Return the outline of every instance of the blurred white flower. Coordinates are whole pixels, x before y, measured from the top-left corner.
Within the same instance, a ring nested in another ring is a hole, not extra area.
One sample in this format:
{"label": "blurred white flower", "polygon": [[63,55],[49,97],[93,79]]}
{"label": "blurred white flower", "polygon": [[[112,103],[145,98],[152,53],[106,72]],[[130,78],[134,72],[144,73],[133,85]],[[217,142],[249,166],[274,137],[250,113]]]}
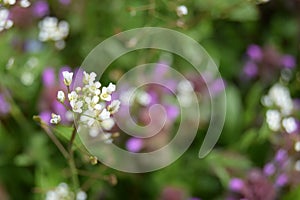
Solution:
{"label": "blurred white flower", "polygon": [[112,114],[116,113],[119,109],[120,107],[120,101],[118,100],[113,100],[109,106],[107,107],[108,111]]}
{"label": "blurred white flower", "polygon": [[278,83],[271,88],[268,95],[270,99],[273,103],[274,104],[279,107],[281,112],[283,116],[287,116],[290,115],[293,109],[293,104],[292,99],[290,95],[289,89],[282,85]]}
{"label": "blurred white flower", "polygon": [[3,3],[9,5],[14,5],[16,2],[16,0],[3,0]]}
{"label": "blurred white flower", "polygon": [[13,25],[13,21],[9,19],[9,10],[8,10],[4,8],[0,8],[0,32],[6,29],[8,29],[12,27]]}
{"label": "blurred white flower", "polygon": [[20,0],[20,2],[19,2],[21,7],[26,8],[30,6],[32,4],[27,0]]}
{"label": "blurred white flower", "polygon": [[110,114],[112,114],[108,111],[107,111],[106,107],[105,109],[103,109],[99,116],[99,119],[102,121],[106,120],[110,118]]}
{"label": "blurred white flower", "polygon": [[[39,30],[40,28],[39,36],[39,40],[43,42],[48,41],[54,41],[58,44],[63,41],[64,43],[64,39],[68,36],[69,32],[69,25],[66,21],[62,21],[58,22],[58,19],[54,17],[46,17],[41,21],[39,23]],[[64,46],[63,44],[62,49]]]}
{"label": "blurred white flower", "polygon": [[151,97],[148,93],[144,91],[141,91],[137,93],[135,97],[137,101],[137,102],[144,106],[145,106],[149,105],[151,101]]}
{"label": "blurred white flower", "polygon": [[111,130],[115,124],[114,120],[111,118],[109,118],[101,122],[101,127],[105,129],[106,130]]}
{"label": "blurred white flower", "polygon": [[70,86],[72,82],[73,74],[72,72],[64,71],[62,72],[64,80],[64,84],[67,86]]}
{"label": "blurred white flower", "polygon": [[266,114],[266,120],[269,127],[272,131],[278,131],[280,128],[281,116],[279,112],[280,111],[274,110],[268,110]]}
{"label": "blurred white flower", "polygon": [[292,133],[297,130],[297,125],[296,121],[293,117],[290,117],[286,118],[282,120],[282,124],[287,133]]}
{"label": "blurred white flower", "polygon": [[87,199],[87,195],[84,191],[81,191],[77,192],[76,196],[76,200],[86,200]]}
{"label": "blurred white flower", "polygon": [[296,152],[300,152],[300,141],[297,141],[294,146],[294,148]]}
{"label": "blurred white flower", "polygon": [[63,91],[58,91],[57,96],[57,100],[62,103],[65,101],[65,95]]}
{"label": "blurred white flower", "polygon": [[186,6],[184,5],[180,5],[182,6],[178,6],[176,10],[178,16],[181,17],[188,14],[188,10]]}
{"label": "blurred white flower", "polygon": [[57,114],[52,113],[50,121],[51,124],[58,124],[61,120],[61,119],[60,115],[55,115]]}

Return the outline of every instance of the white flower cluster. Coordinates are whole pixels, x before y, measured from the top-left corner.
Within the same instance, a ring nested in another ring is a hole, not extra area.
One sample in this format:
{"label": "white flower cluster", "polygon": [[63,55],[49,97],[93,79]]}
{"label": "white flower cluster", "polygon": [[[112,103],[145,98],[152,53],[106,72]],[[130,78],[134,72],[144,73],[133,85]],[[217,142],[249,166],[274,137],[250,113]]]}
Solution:
{"label": "white flower cluster", "polygon": [[87,198],[87,194],[83,191],[81,191],[77,192],[76,196],[74,196],[74,193],[70,191],[68,185],[65,183],[61,183],[53,190],[51,190],[46,193],[46,197],[45,200],[75,200],[73,199],[80,200],[86,200]]}
{"label": "white flower cluster", "polygon": [[4,8],[0,8],[0,32],[6,29],[8,29],[12,27],[13,25],[13,21],[9,19],[9,10]]}
{"label": "white flower cluster", "polygon": [[64,48],[65,44],[64,39],[68,36],[69,32],[69,26],[68,22],[64,21],[60,21],[60,23],[56,17],[46,17],[41,21],[39,23],[39,30],[40,28],[39,36],[39,40],[43,42],[48,41],[55,41],[56,46],[60,49]]}
{"label": "white flower cluster", "polygon": [[291,116],[294,108],[292,99],[290,95],[289,89],[282,85],[278,83],[277,83],[270,89],[268,95],[264,96],[262,100],[263,105],[269,108],[270,108],[266,113],[266,120],[269,127],[272,131],[279,131],[282,126],[287,133],[292,133],[297,130],[297,123],[294,117]]}
{"label": "white flower cluster", "polygon": [[[27,0],[20,0],[19,3],[21,7],[26,8],[30,6],[32,4]],[[3,0],[3,3],[6,5],[15,5],[16,4],[16,0]]]}
{"label": "white flower cluster", "polygon": [[[86,125],[90,130],[89,134],[92,138],[98,136],[99,130],[99,126],[105,130],[109,130],[113,127],[115,123],[111,116],[119,110],[120,104],[119,100],[112,100],[112,93],[116,91],[116,86],[111,83],[106,87],[101,87],[101,83],[98,81],[96,81],[96,72],[88,73],[84,71],[83,74],[82,87],[78,87],[73,91],[69,91],[67,95],[72,112],[80,115],[80,121],[81,125]],[[73,73],[65,71],[63,73],[64,80],[64,84],[69,88],[72,82],[73,77]],[[64,104],[66,97],[65,93],[62,91],[58,91],[57,96],[58,101]],[[50,122],[56,125],[59,120],[57,115],[53,114]],[[111,142],[109,135],[104,134],[105,140]],[[107,105],[108,101],[111,103]]]}

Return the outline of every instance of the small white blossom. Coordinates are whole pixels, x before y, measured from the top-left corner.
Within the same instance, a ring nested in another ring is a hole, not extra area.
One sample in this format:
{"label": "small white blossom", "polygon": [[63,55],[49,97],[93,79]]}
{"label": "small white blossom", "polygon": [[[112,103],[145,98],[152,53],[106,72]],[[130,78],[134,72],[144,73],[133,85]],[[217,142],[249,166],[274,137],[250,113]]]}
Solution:
{"label": "small white blossom", "polygon": [[53,190],[51,190],[46,193],[46,198],[44,199],[49,200],[55,200],[70,199],[74,199],[74,195],[69,189],[68,185],[65,183],[61,183]]}
{"label": "small white blossom", "polygon": [[68,94],[68,98],[70,102],[75,101],[77,101],[78,97],[78,94],[74,91],[72,91],[72,92]]}
{"label": "small white blossom", "polygon": [[300,152],[300,141],[297,141],[294,146],[294,148],[296,152]]}
{"label": "small white blossom", "polygon": [[65,95],[63,91],[58,91],[57,96],[57,100],[62,103],[65,101]]}
{"label": "small white blossom", "polygon": [[51,117],[53,118],[50,119],[50,123],[53,124],[58,124],[61,120],[61,119],[60,115],[55,115],[57,114],[52,113]]}
{"label": "small white blossom", "polygon": [[72,82],[73,74],[72,72],[64,71],[62,72],[64,80],[64,84],[67,86],[70,86]]}
{"label": "small white blossom", "polygon": [[109,92],[108,94],[108,90],[107,87],[103,87],[102,90],[101,95],[100,96],[102,100],[107,101],[111,101],[111,96]]}
{"label": "small white blossom", "polygon": [[105,129],[106,130],[111,130],[115,124],[114,120],[111,118],[109,118],[101,122],[101,127]]}
{"label": "small white blossom", "polygon": [[272,131],[278,131],[280,128],[281,115],[280,115],[279,111],[275,110],[268,110],[266,114],[266,117],[267,123],[269,127]]}
{"label": "small white blossom", "polygon": [[9,5],[14,5],[16,2],[16,0],[3,0],[3,3]]}
{"label": "small white blossom", "polygon": [[114,91],[115,93],[116,87],[114,84],[110,83],[109,84],[107,88],[107,93],[112,94]]}
{"label": "small white blossom", "polygon": [[68,36],[69,32],[69,24],[65,21],[58,22],[58,19],[54,17],[46,17],[41,21],[39,23],[39,30],[40,28],[39,36],[39,40],[43,42],[52,40],[53,41],[58,42],[58,43],[62,41]]}
{"label": "small white blossom", "polygon": [[300,160],[299,160],[297,161],[296,161],[295,165],[295,169],[296,171],[300,171]]}
{"label": "small white blossom", "polygon": [[181,17],[188,14],[188,10],[186,6],[184,5],[180,5],[182,6],[178,6],[176,10],[178,16]]}
{"label": "small white blossom", "polygon": [[110,144],[113,142],[112,135],[109,133],[103,133],[102,136],[102,140],[105,142],[103,143]]}
{"label": "small white blossom", "polygon": [[27,0],[20,0],[20,6],[24,8],[26,8],[30,6],[32,4]]}
{"label": "small white blossom", "polygon": [[82,123],[87,125],[91,127],[92,126],[97,122],[95,113],[94,112],[90,110],[85,110],[87,111],[84,111],[82,115],[80,117],[80,122],[82,122]]}
{"label": "small white blossom", "polygon": [[289,117],[287,118],[286,118],[282,120],[282,124],[285,129],[287,133],[292,133],[297,130],[297,125],[296,121],[293,117]]}
{"label": "small white blossom", "polygon": [[6,29],[8,29],[12,27],[13,25],[13,21],[9,19],[9,10],[4,8],[0,8],[0,32]]}
{"label": "small white blossom", "polygon": [[99,89],[101,86],[100,82],[96,81],[98,82],[90,82],[88,86],[88,88],[90,91],[92,93],[96,95],[99,95],[100,93],[100,89]]}
{"label": "small white blossom", "polygon": [[85,84],[89,84],[95,81],[97,75],[95,74],[97,73],[91,72],[90,74],[84,71],[83,74],[84,75],[83,78],[83,83]]}
{"label": "small white blossom", "polygon": [[76,200],[86,200],[87,198],[87,194],[83,191],[79,191],[76,196]]}
{"label": "small white blossom", "polygon": [[290,94],[289,89],[284,86],[278,83],[277,83],[270,89],[269,93],[269,97],[275,105],[279,107],[281,112],[283,115],[284,116],[290,115],[293,109],[293,103]]}
{"label": "small white blossom", "polygon": [[77,113],[82,113],[82,109],[83,103],[82,101],[77,101],[71,104],[72,108],[73,111]]}
{"label": "small white blossom", "polygon": [[85,101],[87,104],[89,109],[92,110],[94,109],[97,104],[100,105],[98,103],[100,99],[98,96],[94,96],[91,98],[92,97],[87,97],[86,96]]}
{"label": "small white blossom", "polygon": [[110,118],[110,112],[106,110],[108,109],[103,109],[99,116],[99,119],[102,121],[106,120]]}
{"label": "small white blossom", "polygon": [[119,109],[120,107],[120,101],[118,100],[113,100],[109,106],[107,107],[108,111],[112,114],[116,113]]}
{"label": "small white blossom", "polygon": [[151,101],[151,97],[147,92],[141,91],[139,92],[138,92],[135,98],[136,98],[137,102],[144,106],[150,105],[149,104]]}

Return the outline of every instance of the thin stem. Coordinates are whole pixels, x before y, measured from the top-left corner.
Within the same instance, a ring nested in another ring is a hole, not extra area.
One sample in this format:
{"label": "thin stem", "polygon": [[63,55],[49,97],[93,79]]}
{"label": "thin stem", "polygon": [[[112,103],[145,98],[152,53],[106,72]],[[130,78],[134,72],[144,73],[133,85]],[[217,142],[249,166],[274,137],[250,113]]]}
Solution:
{"label": "thin stem", "polygon": [[79,187],[78,173],[77,170],[74,158],[74,152],[72,147],[75,139],[76,137],[76,133],[77,131],[75,125],[74,126],[70,140],[68,149],[69,151],[69,164],[71,172],[73,185],[74,189],[78,189]]}
{"label": "thin stem", "polygon": [[57,147],[62,154],[67,160],[69,156],[69,155],[65,148],[64,147],[51,131],[47,124],[46,124],[43,122],[40,123],[41,126],[52,141]]}

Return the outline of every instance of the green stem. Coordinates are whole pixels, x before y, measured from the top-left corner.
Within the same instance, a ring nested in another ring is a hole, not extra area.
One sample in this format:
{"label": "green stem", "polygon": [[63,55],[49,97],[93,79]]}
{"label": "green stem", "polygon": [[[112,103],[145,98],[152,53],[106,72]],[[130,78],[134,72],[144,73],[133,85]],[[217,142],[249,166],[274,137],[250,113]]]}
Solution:
{"label": "green stem", "polygon": [[72,147],[75,139],[76,138],[76,134],[77,130],[76,131],[75,125],[70,139],[68,150],[69,150],[69,166],[71,171],[72,179],[74,190],[75,190],[79,189],[79,185],[78,174],[74,158],[74,152]]}

